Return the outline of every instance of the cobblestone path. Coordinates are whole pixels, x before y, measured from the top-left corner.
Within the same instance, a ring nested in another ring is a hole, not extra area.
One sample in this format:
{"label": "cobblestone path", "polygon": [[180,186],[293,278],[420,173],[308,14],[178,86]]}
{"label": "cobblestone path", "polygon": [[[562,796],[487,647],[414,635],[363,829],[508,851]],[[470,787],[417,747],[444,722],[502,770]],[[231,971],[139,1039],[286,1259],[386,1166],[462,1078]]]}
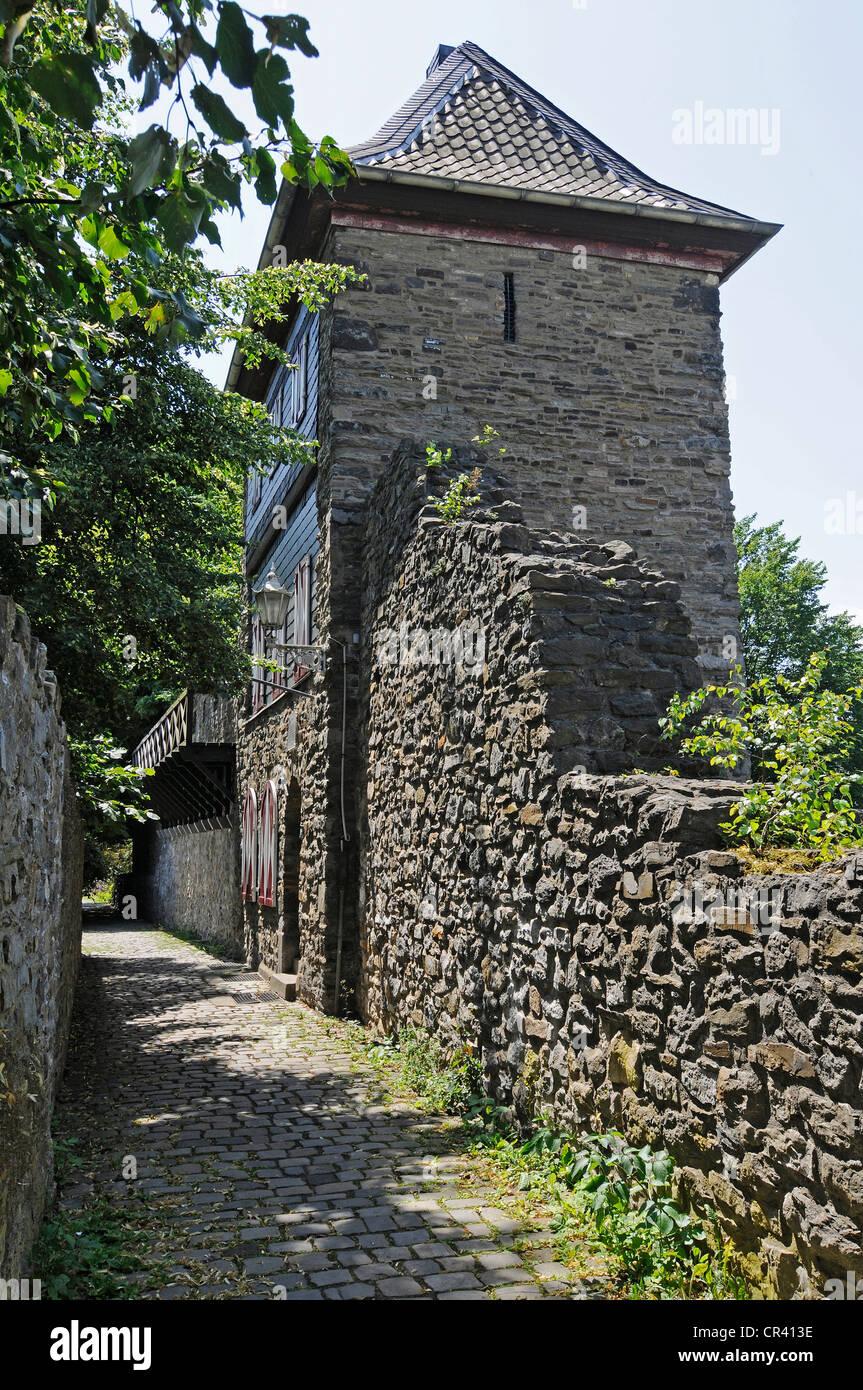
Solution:
{"label": "cobblestone path", "polygon": [[59,1132],[97,1150],[100,1160],[90,1179],[62,1190],[62,1205],[73,1209],[106,1195],[122,1210],[143,1208],[163,1263],[157,1278],[145,1270],[128,1275],[137,1297],[240,1299],[517,1299],[590,1297],[571,1270],[556,1261],[544,1219],[524,1215],[525,1201],[493,1193],[476,1160],[463,1151],[460,1127],[409,1102],[387,1100],[381,1076],[356,1047],[350,1027],[264,994],[259,976],[140,924],[112,923],[86,932],[73,1043],[58,1112]]}

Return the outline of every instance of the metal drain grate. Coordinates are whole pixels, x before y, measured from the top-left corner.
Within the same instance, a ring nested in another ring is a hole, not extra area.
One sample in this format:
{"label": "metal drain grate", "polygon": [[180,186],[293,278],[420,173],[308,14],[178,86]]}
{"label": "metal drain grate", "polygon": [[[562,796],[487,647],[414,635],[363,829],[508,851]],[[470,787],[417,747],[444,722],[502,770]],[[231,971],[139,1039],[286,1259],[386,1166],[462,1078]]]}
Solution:
{"label": "metal drain grate", "polygon": [[271,992],[265,991],[258,992],[230,992],[229,997],[235,1002],[241,1004],[249,1004],[261,1002],[284,1002],[279,996]]}

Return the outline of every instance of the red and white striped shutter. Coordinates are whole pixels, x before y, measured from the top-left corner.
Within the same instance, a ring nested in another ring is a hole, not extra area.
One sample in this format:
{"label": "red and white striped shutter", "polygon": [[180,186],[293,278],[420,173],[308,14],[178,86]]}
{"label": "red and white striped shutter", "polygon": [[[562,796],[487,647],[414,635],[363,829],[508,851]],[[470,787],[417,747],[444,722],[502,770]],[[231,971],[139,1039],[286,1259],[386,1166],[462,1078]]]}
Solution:
{"label": "red and white striped shutter", "polygon": [[252,624],[252,655],[253,659],[252,676],[252,712],[256,712],[263,707],[267,700],[267,686],[261,683],[267,678],[267,673],[264,667],[255,663],[254,659],[266,656],[265,634],[262,622],[259,616],[254,616]]}
{"label": "red and white striped shutter", "polygon": [[[307,555],[300,560],[294,575],[294,644],[301,646],[309,645],[311,641],[311,557]],[[294,683],[300,682],[308,672],[308,668],[295,663],[293,673]]]}
{"label": "red and white striped shutter", "polygon": [[259,903],[264,906],[275,907],[277,849],[277,801],[276,788],[273,781],[268,781],[261,804],[260,843],[260,866],[258,896]]}
{"label": "red and white striped shutter", "polygon": [[254,789],[249,785],[244,801],[242,818],[241,859],[241,895],[243,901],[254,901],[257,889],[257,853],[258,849],[257,820],[257,799]]}

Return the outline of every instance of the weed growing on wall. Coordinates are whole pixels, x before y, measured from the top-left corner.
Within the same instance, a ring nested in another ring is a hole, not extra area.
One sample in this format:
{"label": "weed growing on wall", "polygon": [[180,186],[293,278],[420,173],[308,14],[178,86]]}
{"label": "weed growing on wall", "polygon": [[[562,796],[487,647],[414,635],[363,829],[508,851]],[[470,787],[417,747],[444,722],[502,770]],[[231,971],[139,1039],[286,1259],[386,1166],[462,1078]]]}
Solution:
{"label": "weed growing on wall", "polygon": [[[476,467],[470,472],[464,472],[452,479],[441,497],[429,499],[437,509],[445,525],[453,524],[462,519],[465,513],[481,501],[479,486],[483,476],[481,468]],[[452,448],[444,450],[433,441],[426,444],[426,467],[430,470],[438,469],[452,461]],[[487,423],[471,441],[481,449],[488,449],[499,436],[499,432]],[[506,452],[506,448],[500,445],[497,453],[502,457]]]}
{"label": "weed growing on wall", "polygon": [[537,1193],[556,1211],[551,1225],[562,1245],[574,1240],[592,1243],[615,1262],[624,1297],[632,1299],[743,1299],[748,1297],[731,1241],[722,1237],[712,1213],[703,1221],[682,1210],[674,1200],[672,1186],[674,1160],[666,1151],[628,1145],[620,1132],[595,1133],[578,1140],[544,1125],[525,1140],[516,1138],[508,1111],[486,1097],[476,1097],[464,1119],[477,1145],[490,1152],[510,1175],[520,1191]]}
{"label": "weed growing on wall", "polygon": [[437,1040],[416,1028],[406,1028],[400,1035],[364,1047],[365,1055],[421,1098],[427,1108],[462,1115],[468,1144],[493,1162],[508,1190],[514,1189],[553,1213],[551,1224],[561,1250],[592,1248],[612,1264],[622,1297],[632,1299],[744,1299],[748,1297],[732,1243],[722,1235],[711,1212],[702,1220],[682,1210],[673,1193],[674,1160],[666,1151],[628,1145],[623,1135],[615,1131],[575,1139],[543,1124],[526,1138],[517,1132],[511,1111],[484,1092],[480,1066],[471,1048],[463,1043],[449,1053]]}

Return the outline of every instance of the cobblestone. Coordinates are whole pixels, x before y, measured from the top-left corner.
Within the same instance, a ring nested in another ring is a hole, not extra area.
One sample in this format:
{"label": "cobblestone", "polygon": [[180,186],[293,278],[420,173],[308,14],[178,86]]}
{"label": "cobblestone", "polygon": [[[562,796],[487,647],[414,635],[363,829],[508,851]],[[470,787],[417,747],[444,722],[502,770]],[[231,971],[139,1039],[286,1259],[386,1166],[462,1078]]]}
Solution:
{"label": "cobblestone", "polygon": [[[445,1117],[428,1115],[404,1099],[385,1105],[379,1075],[352,1044],[346,1027],[298,1005],[263,999],[240,1003],[231,995],[258,989],[258,977],[145,925],[113,923],[86,931],[79,1012],[86,1006],[70,1056],[58,1114],[62,1129],[97,1147],[102,1160],[96,1186],[118,1203],[144,1201],[154,1220],[154,1253],[178,1263],[159,1278],[130,1271],[127,1282],[137,1298],[258,1300],[572,1297],[579,1287],[575,1273],[554,1262],[531,1272],[508,1247],[533,1240],[548,1258],[547,1227],[505,1209],[461,1144],[461,1130]],[[63,1193],[64,1206],[86,1202],[91,1185],[81,1183],[79,1195]],[[129,1157],[137,1161],[138,1182],[120,1180]]]}

